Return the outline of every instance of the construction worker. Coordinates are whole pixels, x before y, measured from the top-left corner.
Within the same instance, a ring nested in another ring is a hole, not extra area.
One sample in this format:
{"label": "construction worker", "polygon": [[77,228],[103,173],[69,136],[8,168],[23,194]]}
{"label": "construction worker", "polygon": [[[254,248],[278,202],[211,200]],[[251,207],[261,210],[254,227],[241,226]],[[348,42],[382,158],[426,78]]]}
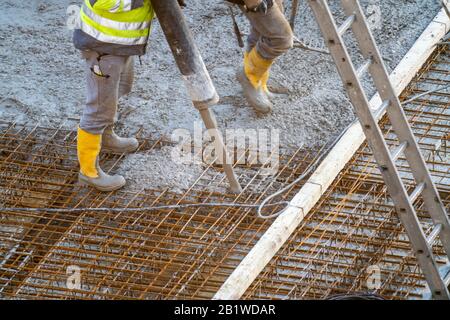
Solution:
{"label": "construction worker", "polygon": [[[82,184],[90,185],[101,191],[113,191],[125,186],[125,179],[119,175],[108,175],[99,167],[99,155],[101,150],[117,153],[127,153],[135,151],[138,147],[138,141],[134,138],[123,138],[116,135],[113,128],[116,117],[118,99],[131,91],[134,78],[134,56],[141,56],[145,53],[154,14],[150,0],[85,0],[80,12],[79,26],[74,32],[73,40],[76,48],[80,50],[85,61],[87,88],[87,97],[85,106],[78,129],[77,149],[80,168],[79,179]],[[184,6],[184,1],[179,0],[180,5]]]}
{"label": "construction worker", "polygon": [[78,129],[77,151],[80,166],[79,181],[83,184],[90,185],[101,191],[113,191],[125,186],[125,178],[119,175],[108,175],[99,167],[99,155],[101,150],[106,150],[117,153],[134,152],[138,147],[138,141],[134,138],[123,138],[116,135],[113,128],[116,117],[118,98],[131,92],[134,76],[134,60],[132,56],[145,54],[147,43],[154,14],[149,0],[85,0],[80,12],[80,23],[79,28],[75,29],[73,39],[75,47],[80,50],[85,61],[87,84],[87,97],[85,106]]}
{"label": "construction worker", "polygon": [[244,54],[244,66],[239,69],[237,76],[242,88],[247,101],[257,112],[266,114],[271,112],[273,108],[271,100],[273,96],[268,89],[267,84],[269,77],[270,69],[275,59],[289,50],[293,45],[293,32],[284,14],[283,0],[227,0],[227,1],[240,5],[251,25],[251,31],[248,37],[246,51]]}

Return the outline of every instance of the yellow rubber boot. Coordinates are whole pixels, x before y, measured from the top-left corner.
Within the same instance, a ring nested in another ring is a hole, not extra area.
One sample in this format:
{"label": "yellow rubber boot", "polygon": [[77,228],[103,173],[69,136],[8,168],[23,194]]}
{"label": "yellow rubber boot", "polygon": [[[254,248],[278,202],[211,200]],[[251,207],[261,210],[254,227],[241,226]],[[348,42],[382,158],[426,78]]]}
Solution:
{"label": "yellow rubber boot", "polygon": [[103,172],[99,165],[98,157],[101,149],[102,135],[97,135],[91,134],[79,128],[78,129],[77,150],[80,167],[79,180],[81,184],[92,186],[98,190],[103,191],[113,191],[125,186],[125,179],[120,175],[111,176]]}
{"label": "yellow rubber boot", "polygon": [[[270,77],[270,70],[271,66],[270,65],[266,72],[262,75],[261,82],[261,84],[262,88],[269,98],[271,98],[273,97],[273,93],[268,89],[268,81]],[[249,53],[246,51],[244,54],[244,60],[249,58],[248,57]]]}
{"label": "yellow rubber boot", "polygon": [[264,91],[270,99],[274,97],[274,95],[268,88],[268,81],[270,77],[270,69],[266,71],[266,72],[263,76],[261,80],[262,87]]}
{"label": "yellow rubber boot", "polygon": [[[269,68],[262,76],[260,85],[261,85],[264,91],[268,96],[270,98],[272,93],[269,90],[267,85],[270,75],[270,66]],[[248,58],[249,52],[245,51],[244,54],[244,61],[249,61],[248,60]],[[257,82],[256,85],[258,85]],[[251,83],[254,84],[256,83]],[[245,66],[245,62],[244,63]]]}
{"label": "yellow rubber boot", "polygon": [[273,63],[273,60],[264,59],[257,51],[254,47],[250,52],[244,55],[244,65],[245,73],[247,77],[255,89],[257,89],[263,86],[263,79],[267,82],[268,78],[268,74],[269,70]]}
{"label": "yellow rubber boot", "polygon": [[274,60],[268,60],[261,57],[254,47],[250,52],[244,54],[244,67],[238,71],[237,77],[242,87],[244,95],[249,104],[257,111],[261,113],[269,113],[274,108],[264,89],[263,84],[264,76],[270,68]]}

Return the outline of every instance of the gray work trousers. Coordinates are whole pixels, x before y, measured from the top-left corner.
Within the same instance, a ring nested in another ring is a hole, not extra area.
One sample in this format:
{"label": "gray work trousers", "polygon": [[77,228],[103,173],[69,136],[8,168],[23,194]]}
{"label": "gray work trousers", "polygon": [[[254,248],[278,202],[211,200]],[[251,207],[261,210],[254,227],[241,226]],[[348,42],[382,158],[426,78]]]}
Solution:
{"label": "gray work trousers", "polygon": [[114,124],[117,118],[116,115],[117,111],[118,99],[122,96],[127,94],[131,91],[134,79],[134,58],[131,56],[124,56],[104,55],[99,58],[99,54],[93,51],[86,51],[81,53],[85,61],[86,71],[87,93],[86,102],[80,123],[80,128],[92,134],[102,134],[105,128]]}
{"label": "gray work trousers", "polygon": [[256,46],[256,49],[261,56],[266,59],[272,60],[280,56],[289,50],[293,45],[293,33],[288,21],[284,15],[284,11],[283,0],[275,0],[272,8],[268,10],[267,14],[261,13],[248,12],[244,11],[251,24],[251,31],[247,41],[247,51],[249,51]]}

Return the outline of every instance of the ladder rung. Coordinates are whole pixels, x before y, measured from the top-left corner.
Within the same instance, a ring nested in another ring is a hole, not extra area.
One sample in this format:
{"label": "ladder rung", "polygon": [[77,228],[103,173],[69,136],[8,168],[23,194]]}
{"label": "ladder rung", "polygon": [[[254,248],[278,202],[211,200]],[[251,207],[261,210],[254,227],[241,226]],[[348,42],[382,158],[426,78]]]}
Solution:
{"label": "ladder rung", "polygon": [[375,119],[379,120],[379,119],[386,110],[387,108],[390,104],[390,100],[385,100],[375,111],[374,115]]}
{"label": "ladder rung", "polygon": [[450,285],[450,271],[444,279],[444,282],[445,286],[449,287]]}
{"label": "ladder rung", "polygon": [[427,241],[430,246],[432,246],[436,238],[440,233],[442,229],[442,224],[437,224],[433,229],[429,236],[427,237]]}
{"label": "ladder rung", "polygon": [[419,184],[418,184],[414,191],[411,193],[410,198],[411,203],[414,203],[417,199],[420,194],[421,194],[424,189],[425,185],[425,183],[421,183]]}
{"label": "ladder rung", "polygon": [[407,142],[403,142],[392,151],[391,156],[394,162],[397,161],[400,156],[406,148],[408,144]]}
{"label": "ladder rung", "polygon": [[357,73],[357,77],[360,78],[364,75],[369,68],[372,63],[372,59],[370,58],[369,58],[359,67],[356,73]]}
{"label": "ladder rung", "polygon": [[347,17],[347,18],[342,25],[338,28],[338,32],[341,37],[351,26],[356,19],[356,15],[354,14],[350,15],[352,16]]}

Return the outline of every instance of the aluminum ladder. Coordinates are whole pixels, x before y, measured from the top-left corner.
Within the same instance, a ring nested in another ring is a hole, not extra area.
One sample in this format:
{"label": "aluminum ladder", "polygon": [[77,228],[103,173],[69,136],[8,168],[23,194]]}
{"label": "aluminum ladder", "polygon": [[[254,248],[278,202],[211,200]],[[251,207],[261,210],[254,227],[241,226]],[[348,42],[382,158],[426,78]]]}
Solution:
{"label": "aluminum ladder", "polygon": [[[400,101],[396,94],[381,56],[363,11],[358,0],[340,0],[347,18],[342,25],[338,27],[328,4],[326,0],[308,0],[341,77],[346,90],[359,118],[362,127],[382,175],[388,191],[393,201],[398,215],[405,228],[421,269],[426,279],[433,298],[438,299],[450,299],[449,288],[450,274],[445,275],[441,274],[433,252],[432,247],[437,239],[441,241],[448,258],[450,258],[450,224],[446,211],[436,187],[433,182],[426,164],[405,114]],[[396,162],[402,153],[404,155],[411,169],[416,184],[413,192],[409,195],[396,167]],[[370,108],[369,101],[361,83],[361,78],[368,72],[371,76],[382,101],[381,105],[374,111]],[[413,203],[422,194],[425,205],[434,223],[432,231],[427,238],[417,215]],[[351,29],[365,61],[359,68],[355,68],[343,39],[343,35]],[[390,150],[377,121],[386,111],[399,143],[397,147]]]}

